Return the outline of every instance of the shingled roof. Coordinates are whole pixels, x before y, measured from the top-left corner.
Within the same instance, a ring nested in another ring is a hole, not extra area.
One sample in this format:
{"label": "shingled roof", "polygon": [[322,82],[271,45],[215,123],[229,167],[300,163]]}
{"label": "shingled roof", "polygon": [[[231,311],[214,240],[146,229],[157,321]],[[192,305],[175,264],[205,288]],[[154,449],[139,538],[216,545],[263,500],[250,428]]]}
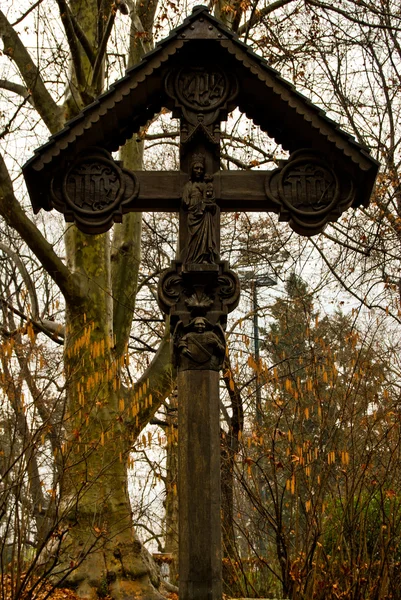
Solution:
{"label": "shingled roof", "polygon": [[218,64],[233,68],[239,81],[239,91],[231,110],[237,106],[264,131],[287,151],[292,152],[300,148],[309,148],[346,163],[346,168],[358,183],[359,189],[353,206],[367,205],[378,169],[378,163],[369,156],[369,150],[356,142],[354,138],[342,130],[317,107],[285,80],[259,56],[253,52],[219,21],[209,14],[207,7],[198,5],[190,15],[135,66],[127,70],[126,75],[115,83],[77,116],[68,122],[61,131],[50,137],[48,142],[36,150],[34,156],[24,165],[23,170],[35,213],[42,208],[49,210],[48,192],[43,186],[43,176],[60,169],[79,153],[90,147],[100,147],[110,152],[115,151],[164,107],[174,109],[172,100],[167,93],[164,84],[166,69],[190,61],[193,56],[204,52]]}

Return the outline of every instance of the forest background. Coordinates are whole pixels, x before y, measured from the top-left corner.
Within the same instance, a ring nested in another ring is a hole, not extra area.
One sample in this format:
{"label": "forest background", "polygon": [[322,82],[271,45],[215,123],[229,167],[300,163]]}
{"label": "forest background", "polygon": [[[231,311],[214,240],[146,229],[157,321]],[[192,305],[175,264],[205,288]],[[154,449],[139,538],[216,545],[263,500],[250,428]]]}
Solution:
{"label": "forest background", "polygon": [[[344,216],[314,239],[301,239],[270,215],[224,215],[221,253],[243,277],[243,301],[228,326],[229,351],[221,381],[222,480],[225,584],[228,595],[254,597],[374,599],[400,598],[401,581],[400,402],[400,297],[401,195],[400,177],[401,8],[393,0],[283,0],[227,3],[223,0],[210,4],[210,10],[302,92],[370,150],[382,167],[370,207]],[[47,596],[54,585],[70,588],[83,598],[162,598],[177,585],[176,407],[174,374],[169,360],[169,327],[159,313],[155,298],[158,275],[175,255],[177,217],[130,214],[107,235],[86,236],[54,214],[32,215],[20,168],[39,145],[94,99],[190,13],[192,5],[176,0],[41,0],[4,6],[0,14],[1,55],[0,156],[0,395],[0,544],[2,597]],[[223,126],[222,169],[274,168],[286,152],[235,111]],[[119,151],[126,168],[178,168],[178,123],[163,112]],[[146,538],[169,561],[169,583],[165,581],[142,541]],[[150,502],[156,479],[163,485],[162,500],[154,510]],[[264,287],[266,274],[278,282],[274,289]],[[145,471],[151,490],[134,476]],[[260,325],[260,343],[254,345]]]}

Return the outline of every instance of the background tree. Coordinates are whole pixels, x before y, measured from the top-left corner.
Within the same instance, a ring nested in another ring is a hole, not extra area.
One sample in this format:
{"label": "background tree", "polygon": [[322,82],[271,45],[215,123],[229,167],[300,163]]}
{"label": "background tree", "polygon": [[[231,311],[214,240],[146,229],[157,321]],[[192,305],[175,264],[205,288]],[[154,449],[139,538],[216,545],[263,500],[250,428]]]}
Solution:
{"label": "background tree", "polygon": [[[64,339],[64,368],[66,403],[62,410],[62,423],[65,439],[58,449],[60,500],[57,507],[57,522],[62,517],[63,527],[60,551],[56,556],[57,566],[50,564],[60,580],[66,579],[81,593],[89,597],[105,587],[116,598],[139,592],[152,596],[153,584],[159,585],[141,545],[135,536],[131,521],[131,509],[128,498],[125,461],[133,440],[153,414],[171,385],[167,343],[162,344],[152,363],[134,386],[124,385],[123,367],[131,329],[140,260],[141,215],[130,215],[114,229],[113,236],[85,236],[72,226],[65,232],[65,261],[59,258],[53,246],[20,205],[15,195],[11,178],[2,159],[1,166],[1,213],[6,223],[17,231],[61,291],[65,304],[65,322],[59,327]],[[58,5],[65,36],[61,43],[69,52],[69,71],[58,75],[64,76],[65,93],[61,105],[55,102],[45,81],[54,70],[35,64],[18,33],[4,14],[0,15],[1,31],[5,52],[17,69],[22,82],[17,87],[10,84],[5,87],[29,97],[49,131],[54,133],[61,128],[65,119],[71,118],[102,91],[105,74],[106,51],[118,13],[129,13],[125,3],[72,2],[68,4],[60,1]],[[130,6],[132,12],[128,66],[136,63],[152,42],[152,31],[156,2]],[[142,159],[142,143],[134,140],[122,150],[122,157],[129,168],[140,168]],[[50,431],[62,425],[50,418],[46,422]],[[24,313],[26,321],[35,316],[32,304]],[[58,68],[61,59],[58,55],[55,62]]]}
{"label": "background tree", "polygon": [[[320,319],[306,283],[292,273],[286,285],[286,297],[277,299],[271,308],[272,318],[264,343],[270,369],[264,363],[261,374],[265,381],[264,427],[260,429],[255,424],[246,432],[236,472],[241,488],[238,492],[236,525],[239,555],[248,559],[236,573],[242,594],[267,593],[273,589],[289,598],[386,598],[395,593],[399,574],[399,562],[394,551],[401,532],[399,525],[399,432],[394,420],[399,402],[395,375],[377,340],[377,323],[365,335],[358,331],[353,318],[337,312]],[[392,560],[388,560],[388,549],[392,548]]]}

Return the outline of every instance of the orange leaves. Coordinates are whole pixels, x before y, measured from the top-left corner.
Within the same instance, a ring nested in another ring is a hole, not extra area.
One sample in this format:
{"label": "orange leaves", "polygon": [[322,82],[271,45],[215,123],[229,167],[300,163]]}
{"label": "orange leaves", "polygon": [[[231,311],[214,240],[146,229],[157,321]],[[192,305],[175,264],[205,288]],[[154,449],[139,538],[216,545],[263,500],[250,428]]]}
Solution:
{"label": "orange leaves", "polygon": [[28,336],[32,344],[35,342],[36,336],[32,323],[29,320],[26,326],[26,333]]}
{"label": "orange leaves", "polygon": [[82,335],[76,338],[73,344],[68,347],[67,352],[67,357],[71,358],[75,356],[82,351],[83,348],[88,348],[90,344],[91,333],[94,329],[95,325],[93,322],[86,326],[85,325]]}
{"label": "orange leaves", "polygon": [[178,442],[178,429],[175,427],[171,426],[166,429],[166,441],[168,445],[176,445]]}
{"label": "orange leaves", "polygon": [[250,355],[247,362],[249,367],[254,370],[256,371],[257,369],[257,364],[253,356],[251,355]]}
{"label": "orange leaves", "polygon": [[12,336],[11,338],[5,340],[0,346],[0,354],[6,359],[11,358],[11,356],[15,346],[15,340]]}
{"label": "orange leaves", "polygon": [[153,395],[150,393],[148,393],[149,385],[149,379],[140,384],[134,396],[132,406],[132,416],[136,418],[136,424],[138,425],[139,420],[138,417],[141,410],[148,410],[152,408],[153,404]]}
{"label": "orange leaves", "polygon": [[57,490],[50,488],[52,489],[48,489],[47,488],[46,493],[51,496],[52,499],[55,499],[57,494],[56,491]]}
{"label": "orange leaves", "polygon": [[286,481],[286,490],[290,492],[293,496],[295,493],[296,482],[295,477],[295,473],[293,473],[292,477]]}
{"label": "orange leaves", "polygon": [[246,457],[244,460],[244,464],[246,465],[247,469],[248,476],[250,477],[252,473],[252,466],[254,463],[253,459],[249,457]]}
{"label": "orange leaves", "polygon": [[335,451],[330,451],[327,456],[327,461],[329,465],[334,464],[336,460],[336,458]]}

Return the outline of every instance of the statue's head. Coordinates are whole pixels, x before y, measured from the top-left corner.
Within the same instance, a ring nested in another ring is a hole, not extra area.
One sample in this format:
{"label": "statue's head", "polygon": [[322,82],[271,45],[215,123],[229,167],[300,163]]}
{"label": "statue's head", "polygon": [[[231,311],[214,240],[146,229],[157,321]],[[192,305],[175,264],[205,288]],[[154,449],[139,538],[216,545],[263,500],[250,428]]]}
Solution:
{"label": "statue's head", "polygon": [[205,159],[204,155],[200,154],[194,154],[192,158],[191,165],[191,174],[193,178],[197,181],[199,181],[203,179],[205,171]]}
{"label": "statue's head", "polygon": [[194,320],[193,324],[194,328],[198,333],[202,333],[205,331],[206,327],[206,319],[203,317],[196,317]]}

